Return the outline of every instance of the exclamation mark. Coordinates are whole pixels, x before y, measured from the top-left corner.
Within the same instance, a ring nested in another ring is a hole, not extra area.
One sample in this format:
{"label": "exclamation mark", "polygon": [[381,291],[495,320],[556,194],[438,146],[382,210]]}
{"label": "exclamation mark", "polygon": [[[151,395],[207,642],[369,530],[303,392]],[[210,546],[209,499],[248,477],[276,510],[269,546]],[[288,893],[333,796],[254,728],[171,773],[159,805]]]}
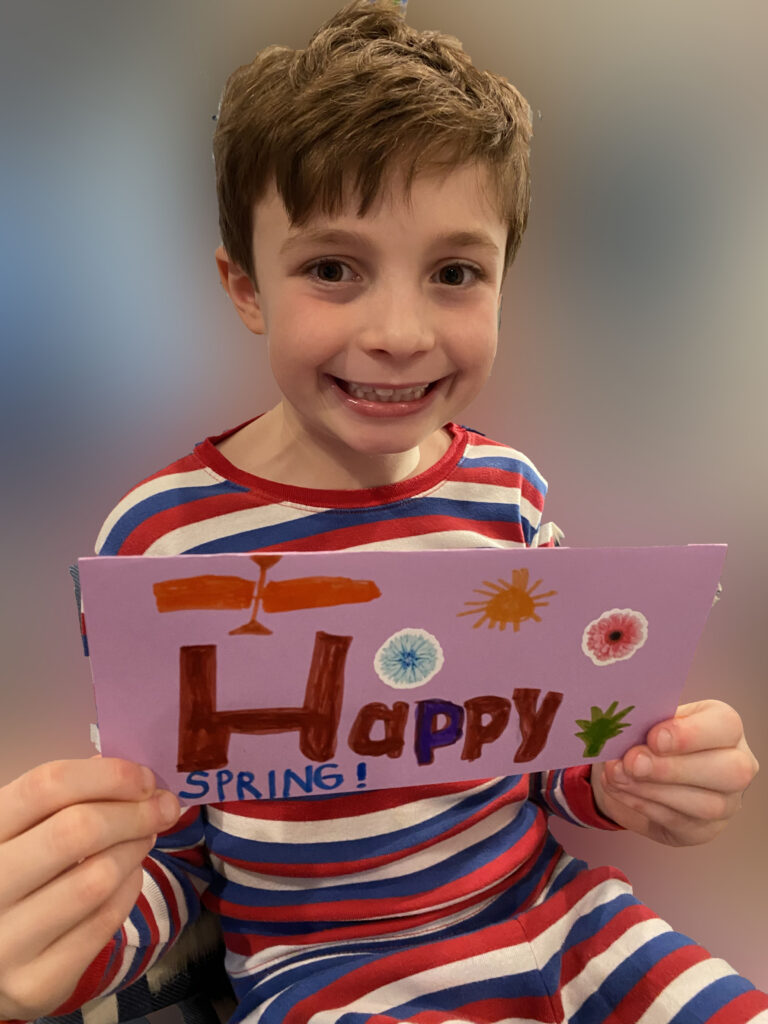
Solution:
{"label": "exclamation mark", "polygon": [[358,781],[357,788],[366,788],[366,783],[367,767],[366,763],[362,762],[356,766],[356,770]]}

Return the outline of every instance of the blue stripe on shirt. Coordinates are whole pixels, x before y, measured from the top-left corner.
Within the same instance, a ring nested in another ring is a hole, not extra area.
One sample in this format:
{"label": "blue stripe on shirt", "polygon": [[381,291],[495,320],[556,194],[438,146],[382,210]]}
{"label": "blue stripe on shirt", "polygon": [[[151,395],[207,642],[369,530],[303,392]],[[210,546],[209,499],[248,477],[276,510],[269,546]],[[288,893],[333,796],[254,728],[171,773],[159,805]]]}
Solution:
{"label": "blue stripe on shirt", "polygon": [[[669,931],[656,936],[633,951],[613,970],[570,1018],[571,1024],[599,1024],[653,967],[672,952],[689,945],[695,945],[689,938],[677,932]],[[551,979],[557,984],[559,978]]]}
{"label": "blue stripe on shirt", "polygon": [[114,524],[98,553],[102,555],[118,555],[123,544],[133,530],[158,513],[206,498],[215,497],[233,493],[247,493],[247,488],[224,481],[217,484],[169,489],[153,495],[130,507]]}
{"label": "blue stripe on shirt", "polygon": [[465,453],[458,463],[458,467],[467,469],[484,468],[491,468],[518,474],[537,488],[544,498],[547,491],[547,483],[536,471],[531,464],[512,457],[496,456],[482,456],[474,457]]}
{"label": "blue stripe on shirt", "polygon": [[[383,839],[380,833],[356,839],[311,843],[274,843],[255,840],[221,831],[209,822],[206,828],[207,847],[217,856],[259,863],[333,864],[364,860],[381,855]],[[451,807],[423,821],[386,833],[386,853],[403,851],[442,835],[454,826],[466,823],[468,818],[511,790],[519,783],[519,775],[500,779],[491,786],[469,795]],[[318,833],[322,828],[322,822],[317,822]]]}
{"label": "blue stripe on shirt", "polygon": [[304,888],[300,888],[297,878],[289,889],[278,890],[240,884],[220,876],[214,878],[210,890],[215,895],[225,895],[228,901],[244,907],[286,907],[294,905],[302,892],[307,894],[318,908],[318,916],[322,916],[322,904],[340,901],[367,901],[420,895],[481,869],[490,863],[501,861],[505,853],[523,837],[531,826],[534,815],[522,813],[491,836],[486,836],[459,852],[439,860],[420,870],[373,880],[354,881],[354,875],[342,877],[337,884],[312,885],[312,879]]}
{"label": "blue stripe on shirt", "polygon": [[746,992],[754,991],[755,987],[745,978],[735,974],[730,976],[718,978],[699,992],[670,1020],[669,1024],[687,1024],[691,1020],[708,1020],[730,1002]]}
{"label": "blue stripe on shirt", "polygon": [[522,516],[518,503],[495,503],[426,497],[409,499],[393,505],[351,510],[339,509],[325,510],[286,522],[258,528],[216,538],[189,549],[189,554],[213,554],[256,550],[330,533],[337,530],[393,520],[416,519],[426,517],[442,517],[453,520],[453,530],[457,519],[465,519],[469,523],[504,521],[521,524],[526,543],[530,542],[537,528]]}

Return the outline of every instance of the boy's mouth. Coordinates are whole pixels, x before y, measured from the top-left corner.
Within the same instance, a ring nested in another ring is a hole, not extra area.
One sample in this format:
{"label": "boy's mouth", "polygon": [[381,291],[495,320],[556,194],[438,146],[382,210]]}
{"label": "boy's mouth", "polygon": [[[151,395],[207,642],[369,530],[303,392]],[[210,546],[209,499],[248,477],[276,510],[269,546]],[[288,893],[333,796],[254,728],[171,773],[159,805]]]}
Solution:
{"label": "boy's mouth", "polygon": [[435,382],[424,384],[412,385],[405,387],[397,387],[375,386],[368,384],[346,381],[340,378],[334,377],[333,379],[340,388],[352,397],[369,401],[387,403],[416,401],[422,398],[433,387]]}

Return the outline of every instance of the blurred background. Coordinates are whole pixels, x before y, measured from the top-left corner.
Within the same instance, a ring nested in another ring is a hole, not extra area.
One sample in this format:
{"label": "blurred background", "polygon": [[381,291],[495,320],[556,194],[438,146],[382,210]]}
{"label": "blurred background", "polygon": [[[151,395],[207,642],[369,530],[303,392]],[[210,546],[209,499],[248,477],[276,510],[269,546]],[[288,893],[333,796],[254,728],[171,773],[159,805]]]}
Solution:
{"label": "blurred background", "polygon": [[[534,197],[529,231],[506,283],[499,357],[492,381],[463,421],[528,453],[551,482],[548,515],[564,528],[570,546],[729,543],[724,596],[709,620],[683,698],[721,697],[742,712],[755,753],[766,765],[728,831],[706,847],[669,850],[628,835],[593,834],[557,825],[569,849],[595,863],[615,863],[629,874],[641,899],[762,987],[768,989],[768,905],[764,852],[768,839],[768,688],[766,678],[768,288],[768,132],[766,128],[768,7],[759,0],[652,0],[632,5],[606,0],[540,3],[535,0],[410,0],[407,15],[413,25],[457,34],[478,65],[502,73],[524,92],[534,109]],[[243,328],[219,286],[212,253],[218,241],[211,146],[218,97],[227,74],[270,42],[302,47],[316,26],[342,4],[332,0],[140,0],[118,4],[89,0],[6,0],[0,8],[2,275],[3,558],[2,675],[0,784],[43,759],[88,755],[92,707],[88,666],[81,653],[68,564],[91,551],[101,520],[129,486],[190,449],[195,442],[267,408],[275,399],[260,343]]]}

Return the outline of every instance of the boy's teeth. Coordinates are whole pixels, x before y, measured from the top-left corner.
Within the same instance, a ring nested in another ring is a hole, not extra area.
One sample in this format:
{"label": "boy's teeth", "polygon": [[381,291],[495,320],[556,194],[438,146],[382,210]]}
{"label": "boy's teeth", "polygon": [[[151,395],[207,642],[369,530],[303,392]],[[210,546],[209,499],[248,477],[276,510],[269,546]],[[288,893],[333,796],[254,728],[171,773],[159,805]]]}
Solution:
{"label": "boy's teeth", "polygon": [[372,401],[388,402],[411,401],[422,398],[426,392],[427,385],[404,388],[376,388],[368,385],[349,382],[345,382],[347,391],[351,396]]}

